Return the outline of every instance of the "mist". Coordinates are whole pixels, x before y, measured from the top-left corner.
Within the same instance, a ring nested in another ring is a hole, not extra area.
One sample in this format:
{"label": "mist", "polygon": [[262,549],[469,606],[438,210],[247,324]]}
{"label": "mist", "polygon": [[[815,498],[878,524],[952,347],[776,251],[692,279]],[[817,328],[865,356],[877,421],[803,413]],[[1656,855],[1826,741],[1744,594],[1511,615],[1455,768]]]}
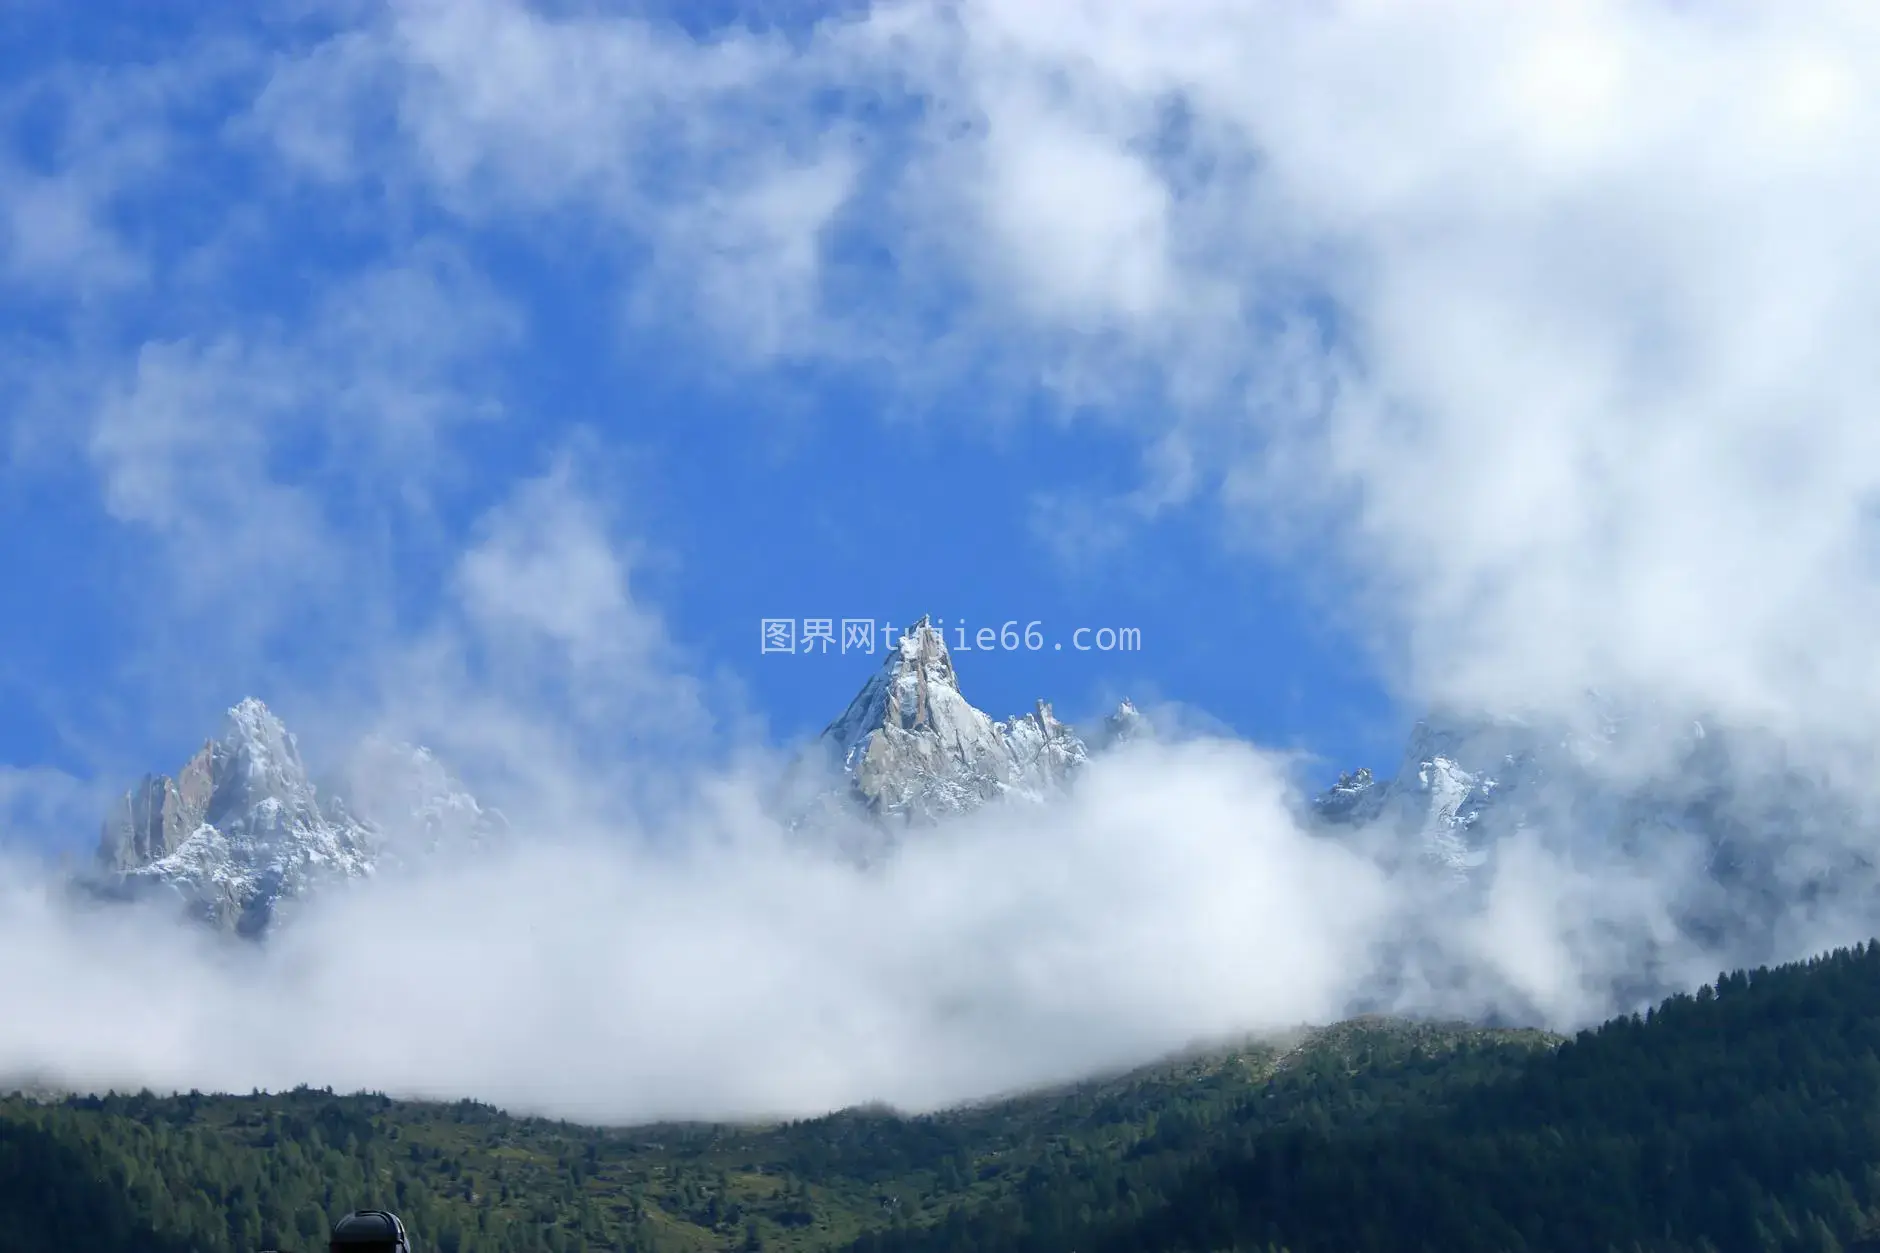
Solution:
{"label": "mist", "polygon": [[468,1095],[512,1108],[613,1123],[667,1117],[804,1116],[873,1100],[922,1110],[1141,1062],[1200,1040],[1333,1018],[1392,904],[1382,877],[1354,852],[1304,836],[1289,813],[1281,764],[1241,744],[1134,747],[1103,763],[1061,808],[1006,807],[908,837],[897,851],[865,868],[768,820],[742,781],[719,778],[677,824],[684,838],[652,840],[615,826],[538,831],[522,820],[510,842],[314,896],[260,947],[205,934],[162,906],[73,908],[56,893],[12,874],[0,926],[6,951],[29,956],[0,971],[0,993],[12,1008],[0,1030],[0,1074],[52,1074],[77,1085],[247,1091],[310,1083],[454,1099]]}
{"label": "mist", "polygon": [[[472,1097],[512,1110],[614,1125],[658,1120],[799,1118],[871,1102],[918,1112],[1130,1068],[1194,1046],[1220,1046],[1368,1011],[1576,1030],[1748,962],[1797,957],[1865,934],[1873,897],[1816,900],[1764,883],[1754,899],[1777,901],[1774,933],[1741,917],[1708,936],[1690,925],[1718,886],[1700,833],[1669,831],[1643,849],[1606,843],[1622,830],[1589,815],[1505,835],[1480,876],[1462,885],[1416,858],[1413,835],[1383,824],[1340,835],[1307,818],[1298,760],[1226,738],[1137,741],[1099,755],[1066,795],[1050,804],[1006,803],[902,832],[858,863],[863,829],[792,830],[774,814],[775,759],[697,768],[650,805],[624,772],[560,791],[553,740],[526,779],[550,789],[535,800],[511,784],[508,835],[478,849],[452,848],[295,901],[262,943],[240,940],[183,920],[166,900],[106,904],[73,896],[49,867],[16,861],[0,879],[0,946],[17,957],[0,967],[0,1076],[86,1090],[281,1090],[301,1083],[447,1100]],[[1855,836],[1835,826],[1770,851],[1804,878]],[[480,706],[486,734],[500,705]]]}

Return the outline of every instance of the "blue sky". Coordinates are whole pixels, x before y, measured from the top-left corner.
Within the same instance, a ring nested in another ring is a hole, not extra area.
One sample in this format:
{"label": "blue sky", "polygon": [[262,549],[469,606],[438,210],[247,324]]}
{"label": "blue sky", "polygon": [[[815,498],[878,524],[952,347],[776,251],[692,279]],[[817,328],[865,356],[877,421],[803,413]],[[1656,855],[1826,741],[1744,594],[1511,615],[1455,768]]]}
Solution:
{"label": "blue sky", "polygon": [[[714,752],[808,735],[839,710],[872,662],[759,655],[759,619],[866,616],[1139,628],[1141,653],[962,654],[969,696],[998,715],[1046,697],[1079,718],[1126,694],[1261,744],[1315,754],[1308,778],[1393,761],[1409,719],[1430,706],[1489,713],[1569,709],[1587,687],[1623,688],[1768,724],[1853,726],[1874,668],[1854,623],[1871,619],[1871,504],[1880,483],[1858,328],[1869,311],[1860,152],[1871,103],[1841,50],[1869,36],[1838,6],[1812,8],[1784,44],[1749,13],[1708,25],[1675,8],[1528,13],[1461,4],[1492,58],[1439,14],[1183,3],[699,5],[303,0],[271,6],[10,5],[0,20],[0,569],[13,593],[0,623],[0,751],[8,812],[58,827],[136,770],[170,767],[244,693],[276,703],[317,749],[375,727],[443,737],[520,710],[601,753]],[[1660,83],[1651,67],[1676,45],[1682,78]]]}
{"label": "blue sky", "polygon": [[[277,58],[312,57],[347,24],[345,5],[306,23],[239,21],[235,7],[182,20],[143,8],[26,6],[8,13],[4,184],[19,207],[0,311],[14,419],[0,534],[0,569],[16,592],[0,625],[0,761],[100,783],[132,762],[165,769],[213,726],[216,710],[253,691],[292,711],[295,693],[357,682],[361,660],[428,621],[480,519],[517,485],[577,448],[617,536],[637,553],[631,595],[663,620],[675,665],[708,678],[739,715],[760,718],[775,742],[814,733],[843,704],[877,659],[760,655],[760,618],[939,616],[955,627],[1041,622],[1060,651],[962,653],[957,661],[972,698],[998,715],[1050,698],[1066,716],[1097,716],[1120,696],[1178,705],[1257,741],[1325,754],[1319,773],[1389,752],[1400,727],[1360,649],[1284,566],[1246,549],[1210,501],[1176,501],[1145,520],[1117,501],[1141,485],[1144,436],[1132,407],[1162,403],[1152,387],[1092,415],[982,346],[912,393],[883,378],[886,355],[958,332],[946,289],[897,291],[895,241],[859,230],[822,246],[847,255],[820,298],[839,303],[846,285],[895,310],[914,340],[846,362],[806,353],[742,356],[686,308],[686,275],[649,240],[609,241],[606,209],[577,203],[536,212],[429,185],[393,147],[397,118],[370,94],[349,116],[360,155],[345,178],[304,177],[272,145],[254,105],[284,73]],[[712,177],[715,151],[769,125],[728,106],[701,148],[634,167],[634,178]],[[99,415],[130,394],[148,402],[121,454],[153,477],[115,496]],[[1075,652],[1068,637],[1075,626],[1139,629],[1140,653]],[[345,570],[296,585],[292,566],[330,557]],[[675,304],[682,316],[622,309],[635,293]],[[322,528],[322,556],[295,551],[294,529]],[[384,305],[376,286],[404,276],[409,306]],[[410,422],[411,442],[374,448],[376,432]],[[381,394],[340,397],[350,370]],[[719,36],[687,8],[687,30]]]}

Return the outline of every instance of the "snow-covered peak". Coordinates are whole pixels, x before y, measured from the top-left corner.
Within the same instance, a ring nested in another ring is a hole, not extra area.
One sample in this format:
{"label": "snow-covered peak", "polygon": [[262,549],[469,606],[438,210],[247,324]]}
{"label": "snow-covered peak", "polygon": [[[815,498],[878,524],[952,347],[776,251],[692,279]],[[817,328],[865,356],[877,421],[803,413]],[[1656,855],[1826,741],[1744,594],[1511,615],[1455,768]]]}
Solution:
{"label": "snow-covered peak", "polygon": [[942,631],[932,625],[931,615],[923,615],[903,636],[887,659],[887,666],[903,674],[919,673],[922,681],[958,691],[958,681]]}
{"label": "snow-covered peak", "polygon": [[867,681],[845,711],[823,733],[824,741],[837,747],[842,764],[850,767],[871,736],[886,726],[907,732],[928,731],[957,746],[976,744],[991,734],[991,720],[964,699],[942,632],[925,615],[890,647],[881,669]]}
{"label": "snow-covered peak", "polygon": [[1089,749],[1072,729],[1057,719],[1049,702],[1039,699],[1032,713],[1011,718],[995,726],[1016,763],[1020,777],[1035,780],[1038,791],[1044,792],[1069,782],[1088,762]]}
{"label": "snow-covered peak", "polygon": [[262,701],[249,697],[228,710],[220,737],[207,742],[174,776],[148,775],[121,798],[105,821],[91,887],[115,895],[174,893],[192,914],[223,928],[255,936],[275,921],[280,906],[302,898],[320,884],[372,875],[392,845],[381,817],[400,829],[416,826],[434,836],[459,829],[483,830],[492,819],[426,750],[405,747],[377,753],[376,786],[351,805],[338,793],[323,794],[311,779],[294,736]]}
{"label": "snow-covered peak", "polygon": [[226,712],[223,735],[212,747],[219,781],[224,788],[239,789],[240,795],[229,797],[234,801],[274,798],[286,804],[314,805],[314,789],[299,751],[297,739],[262,701],[248,697]]}
{"label": "snow-covered peak", "polygon": [[1515,720],[1473,720],[1435,715],[1414,724],[1394,775],[1380,780],[1366,768],[1342,774],[1336,783],[1315,799],[1315,809],[1322,820],[1336,825],[1362,827],[1383,821],[1397,830],[1421,858],[1457,878],[1484,864],[1488,856],[1481,822],[1489,807],[1510,788],[1518,792],[1535,776],[1534,756],[1539,737],[1530,726]]}
{"label": "snow-covered peak", "polygon": [[270,762],[300,764],[297,740],[261,699],[250,697],[242,700],[226,712],[223,742],[234,748],[242,748],[264,767]]}
{"label": "snow-covered peak", "polygon": [[1058,720],[1047,702],[1038,701],[1032,711],[998,722],[965,699],[942,633],[924,616],[890,647],[882,665],[819,738],[823,760],[846,778],[848,796],[869,814],[911,821],[933,820],[1006,797],[1041,800],[1061,790],[1086,764],[1090,751],[1074,730]]}

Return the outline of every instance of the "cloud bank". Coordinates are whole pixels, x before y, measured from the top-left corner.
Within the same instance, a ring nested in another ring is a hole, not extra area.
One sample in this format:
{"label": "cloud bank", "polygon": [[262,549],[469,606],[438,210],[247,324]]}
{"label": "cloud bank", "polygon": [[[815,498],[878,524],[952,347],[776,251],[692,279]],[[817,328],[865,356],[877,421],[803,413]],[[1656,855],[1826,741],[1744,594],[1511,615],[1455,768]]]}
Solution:
{"label": "cloud bank", "polygon": [[1274,763],[1242,745],[1215,741],[1176,751],[1150,746],[1118,756],[1062,809],[991,813],[920,840],[868,871],[786,837],[747,790],[721,783],[676,822],[683,841],[639,841],[616,820],[549,836],[534,828],[507,851],[446,862],[414,880],[389,877],[314,900],[260,952],[229,948],[177,926],[165,912],[116,907],[81,914],[14,877],[0,922],[9,951],[35,954],[0,974],[0,990],[14,1006],[61,1006],[60,1013],[13,1013],[0,1037],[0,1073],[53,1071],[79,1083],[275,1089],[307,1080],[453,1098],[468,1093],[517,1107],[614,1122],[665,1116],[810,1114],[876,1099],[922,1109],[1124,1064],[1254,1026],[1281,1027],[1332,1016],[1386,901],[1382,877],[1347,849],[1302,839],[1281,802],[1285,787]]}
{"label": "cloud bank", "polygon": [[[734,26],[700,39],[649,16],[550,13],[507,0],[406,4],[279,67],[255,112],[255,127],[304,178],[345,182],[397,173],[468,223],[583,222],[639,307],[694,316],[734,360],[831,362],[898,375],[908,389],[947,386],[946,370],[1030,388],[1139,427],[1146,454],[1138,506],[1201,496],[1221,504],[1246,537],[1315,563],[1337,553],[1386,664],[1415,700],[1560,708],[1589,686],[1635,688],[1797,734],[1861,738],[1879,677],[1865,640],[1874,591],[1872,507],[1880,467],[1867,336],[1880,260],[1867,228],[1876,101],[1855,68],[1880,35],[1859,7],[1822,2],[1769,13],[1649,3],[1576,6],[1170,3],[883,3],[840,11],[796,31]],[[856,263],[870,248],[892,250],[891,269]]]}

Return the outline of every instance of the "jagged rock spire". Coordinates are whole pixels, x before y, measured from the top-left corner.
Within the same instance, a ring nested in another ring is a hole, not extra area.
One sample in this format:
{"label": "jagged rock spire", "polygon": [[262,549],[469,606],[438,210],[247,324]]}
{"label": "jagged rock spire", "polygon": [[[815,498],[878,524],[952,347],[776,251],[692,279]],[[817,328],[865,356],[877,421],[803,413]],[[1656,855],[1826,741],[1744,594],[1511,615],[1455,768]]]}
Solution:
{"label": "jagged rock spire", "polygon": [[960,695],[957,677],[941,632],[924,616],[890,647],[882,668],[867,681],[846,710],[823,733],[824,740],[839,746],[845,764],[852,764],[851,757],[875,732],[890,727],[906,732],[927,731],[956,742],[976,739],[991,722]]}
{"label": "jagged rock spire", "polygon": [[368,742],[377,772],[352,806],[316,788],[301,757],[297,739],[262,701],[249,697],[228,710],[220,737],[205,742],[175,776],[148,775],[113,806],[104,823],[96,865],[85,886],[115,897],[166,891],[178,896],[191,914],[218,927],[253,936],[266,930],[283,904],[303,897],[318,884],[372,875],[382,859],[397,852],[382,820],[414,828],[434,845],[464,829],[474,834],[494,829],[501,817],[481,808],[425,750]]}
{"label": "jagged rock spire", "polygon": [[1032,712],[998,722],[971,704],[961,693],[956,672],[942,633],[925,615],[896,642],[891,643],[885,662],[820,738],[825,754],[848,777],[854,799],[872,814],[921,822],[969,810],[1001,797],[1041,800],[1068,784],[1088,761],[1089,749],[1073,729],[1057,720],[1047,702],[1039,699]]}
{"label": "jagged rock spire", "polygon": [[116,805],[104,825],[98,859],[106,884],[125,893],[167,889],[180,896],[191,913],[222,928],[255,935],[267,926],[279,901],[298,895],[317,878],[368,874],[371,868],[372,832],[361,823],[324,805],[306,771],[296,739],[262,701],[249,697],[227,711],[221,737],[206,742],[175,777],[148,775]]}

